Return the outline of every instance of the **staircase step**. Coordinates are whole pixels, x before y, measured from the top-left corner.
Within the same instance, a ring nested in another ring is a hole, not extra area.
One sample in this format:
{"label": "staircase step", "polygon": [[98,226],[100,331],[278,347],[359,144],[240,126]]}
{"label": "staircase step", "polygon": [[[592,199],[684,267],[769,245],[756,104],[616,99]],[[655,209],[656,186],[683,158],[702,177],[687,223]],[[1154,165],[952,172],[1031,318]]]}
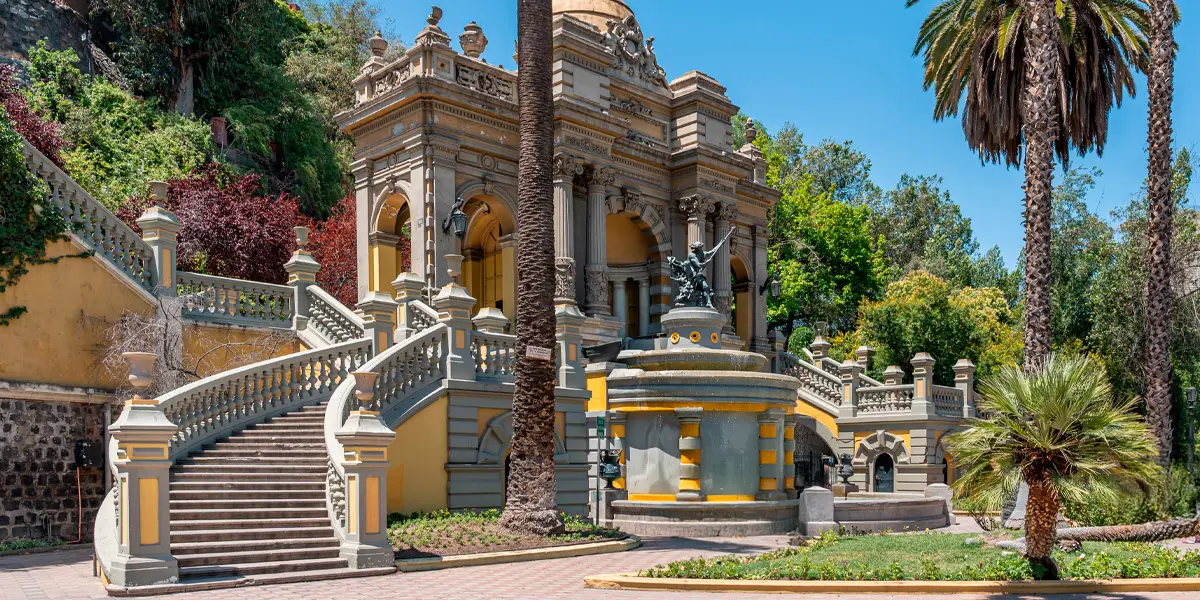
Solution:
{"label": "staircase step", "polygon": [[307,476],[303,479],[280,481],[282,476],[276,477],[272,480],[258,480],[232,479],[227,476],[225,479],[204,480],[200,479],[189,479],[181,480],[172,478],[170,491],[246,491],[263,490],[304,491],[325,490],[324,479]]}
{"label": "staircase step", "polygon": [[188,554],[176,556],[180,570],[190,567],[247,565],[266,563],[274,563],[306,560],[335,559],[339,557],[340,547],[335,544],[331,546],[310,548],[275,549],[255,551],[229,552],[221,552],[206,554]]}
{"label": "staircase step", "polygon": [[282,474],[278,471],[256,472],[242,472],[237,470],[195,469],[183,471],[181,467],[174,467],[171,473],[171,484],[180,483],[195,483],[208,482],[225,484],[232,483],[273,483],[286,476],[291,483],[300,483],[311,484],[315,482],[324,482],[326,478],[326,471],[293,473]]}
{"label": "staircase step", "polygon": [[205,541],[178,543],[174,541],[174,533],[171,548],[171,554],[178,557],[186,555],[209,555],[223,553],[256,552],[275,550],[309,549],[316,548],[328,548],[339,549],[338,541],[330,537],[288,537],[261,539],[254,538],[233,540],[219,538]]}
{"label": "staircase step", "polygon": [[[240,519],[172,520],[171,525],[172,540],[189,538],[176,537],[177,533],[195,533],[199,535],[205,535],[213,531],[228,532],[229,536],[221,539],[239,539],[234,537],[249,532],[281,531],[291,537],[300,537],[302,531],[317,529],[327,530],[332,537],[331,523],[327,514],[321,517],[259,519],[252,523],[254,529],[248,529],[246,520]],[[266,536],[267,532],[254,534]]]}
{"label": "staircase step", "polygon": [[228,438],[218,442],[206,448],[205,452],[213,450],[227,450],[231,449],[242,450],[297,450],[306,451],[315,450],[323,453],[327,452],[324,440],[318,441],[294,441],[293,436],[276,436],[273,441],[268,441],[261,438]]}
{"label": "staircase step", "polygon": [[312,489],[279,489],[273,488],[245,489],[207,488],[199,487],[195,489],[180,489],[175,485],[171,485],[170,498],[172,502],[178,501],[224,500],[235,502],[246,500],[264,501],[269,500],[277,502],[281,500],[318,500],[323,502],[325,498],[325,491],[319,487]]}
{"label": "staircase step", "polygon": [[271,498],[243,499],[226,498],[206,499],[170,499],[169,503],[171,511],[215,510],[224,509],[251,509],[255,508],[274,509],[324,509],[326,502],[323,493],[315,497],[295,499]]}
{"label": "staircase step", "polygon": [[314,420],[310,422],[305,421],[292,423],[286,422],[274,422],[262,423],[254,426],[247,430],[258,431],[264,431],[268,430],[277,431],[315,431],[319,432],[323,431],[323,420]]}
{"label": "staircase step", "polygon": [[219,446],[205,450],[198,456],[209,457],[248,457],[279,458],[286,459],[290,457],[305,459],[314,458],[320,460],[327,460],[328,453],[324,447],[317,446],[282,448],[274,447],[267,445],[259,445],[251,447],[231,446]]}
{"label": "staircase step", "polygon": [[209,509],[187,508],[171,508],[170,517],[173,525],[176,521],[191,520],[232,520],[267,519],[329,518],[325,506],[315,507],[292,508],[288,507],[244,508],[213,508]]}
{"label": "staircase step", "polygon": [[179,577],[182,583],[195,578],[229,575],[251,575],[273,573],[336,569],[349,567],[346,559],[338,558],[323,558],[288,561],[275,561],[234,565],[222,565],[179,568]]}
{"label": "staircase step", "polygon": [[328,461],[326,452],[289,457],[285,454],[276,456],[248,456],[216,454],[210,451],[205,451],[199,454],[194,455],[180,461],[183,464],[219,463],[228,464],[324,464]]}
{"label": "staircase step", "polygon": [[257,473],[277,476],[282,473],[295,474],[325,474],[327,470],[325,462],[297,464],[288,463],[266,464],[259,462],[234,463],[205,461],[201,463],[192,463],[178,464],[174,469],[179,473],[200,472],[234,474],[246,474]]}

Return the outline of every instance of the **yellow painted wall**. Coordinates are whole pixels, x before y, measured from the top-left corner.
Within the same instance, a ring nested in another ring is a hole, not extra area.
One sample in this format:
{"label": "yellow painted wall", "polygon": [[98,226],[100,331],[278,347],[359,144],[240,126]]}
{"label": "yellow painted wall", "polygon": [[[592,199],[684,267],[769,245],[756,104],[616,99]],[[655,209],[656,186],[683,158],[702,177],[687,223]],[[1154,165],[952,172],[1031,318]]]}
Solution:
{"label": "yellow painted wall", "polygon": [[489,408],[479,408],[477,414],[477,438],[482,436],[490,422],[497,417],[509,411],[507,409]]}
{"label": "yellow painted wall", "polygon": [[649,247],[647,238],[627,214],[608,215],[606,219],[606,238],[607,260],[610,265],[618,265],[637,264],[645,262],[649,256]]}
{"label": "yellow painted wall", "polygon": [[[0,295],[0,312],[18,304],[28,307],[28,312],[0,330],[0,379],[71,386],[113,388],[124,382],[113,376],[105,375],[99,364],[104,330],[127,312],[145,313],[153,309],[150,300],[127,285],[98,262],[101,258],[65,258],[58,263],[35,266],[13,286]],[[69,241],[50,243],[46,255],[51,258],[79,253],[80,249]]]}
{"label": "yellow painted wall", "polygon": [[805,415],[812,417],[829,429],[834,438],[838,437],[838,427],[834,416],[798,398],[796,405],[796,412]]}
{"label": "yellow painted wall", "polygon": [[595,372],[586,374],[586,386],[591,395],[586,406],[586,411],[599,411],[608,409],[607,398],[607,374],[603,372]]}
{"label": "yellow painted wall", "polygon": [[555,429],[560,439],[565,440],[565,413],[560,411],[555,411]]}
{"label": "yellow painted wall", "polygon": [[190,367],[195,364],[195,370],[203,377],[272,358],[303,351],[307,348],[297,338],[285,339],[266,330],[235,326],[211,324],[187,323],[184,328],[184,363]]}
{"label": "yellow painted wall", "polygon": [[448,457],[448,398],[442,397],[419,412],[396,429],[397,436],[389,446],[388,493],[388,512],[400,512],[407,513],[447,508],[448,477],[445,468]]}

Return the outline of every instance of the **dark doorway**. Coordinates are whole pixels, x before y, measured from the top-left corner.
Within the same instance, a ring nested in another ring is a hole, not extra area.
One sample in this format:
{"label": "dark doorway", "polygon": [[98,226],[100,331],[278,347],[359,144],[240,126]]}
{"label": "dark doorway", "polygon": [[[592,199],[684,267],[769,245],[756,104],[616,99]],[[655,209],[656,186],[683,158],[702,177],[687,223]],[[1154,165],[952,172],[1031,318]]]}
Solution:
{"label": "dark doorway", "polygon": [[880,493],[890,493],[894,492],[894,464],[890,455],[885,454],[881,454],[875,459],[874,474],[874,491]]}

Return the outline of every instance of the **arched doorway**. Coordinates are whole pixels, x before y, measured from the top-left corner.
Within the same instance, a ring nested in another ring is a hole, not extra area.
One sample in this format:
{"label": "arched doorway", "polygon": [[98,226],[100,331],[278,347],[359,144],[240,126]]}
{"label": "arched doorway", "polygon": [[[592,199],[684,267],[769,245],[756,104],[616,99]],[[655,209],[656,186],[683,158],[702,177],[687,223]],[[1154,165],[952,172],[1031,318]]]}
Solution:
{"label": "arched doorway", "polygon": [[492,196],[479,195],[470,199],[462,208],[468,216],[468,226],[462,242],[462,252],[464,256],[462,279],[469,292],[477,301],[473,312],[485,308],[496,308],[502,311],[511,323],[515,317],[515,254],[516,248],[515,219],[509,207],[502,201]]}
{"label": "arched doorway", "polygon": [[737,336],[747,344],[751,341],[755,299],[753,294],[757,293],[751,277],[747,261],[742,257],[736,254],[731,256],[731,266],[732,290],[734,294],[731,315],[731,324]]}
{"label": "arched doorway", "polygon": [[411,269],[410,242],[410,208],[407,198],[398,193],[391,193],[381,202],[375,216],[373,230],[368,237],[368,267],[370,275],[368,282],[369,291],[385,293],[390,296],[394,291],[392,283],[399,274]]}
{"label": "arched doorway", "polygon": [[895,488],[894,484],[895,476],[895,467],[893,459],[889,454],[883,453],[876,457],[872,470],[872,477],[873,491],[877,493],[893,493]]}

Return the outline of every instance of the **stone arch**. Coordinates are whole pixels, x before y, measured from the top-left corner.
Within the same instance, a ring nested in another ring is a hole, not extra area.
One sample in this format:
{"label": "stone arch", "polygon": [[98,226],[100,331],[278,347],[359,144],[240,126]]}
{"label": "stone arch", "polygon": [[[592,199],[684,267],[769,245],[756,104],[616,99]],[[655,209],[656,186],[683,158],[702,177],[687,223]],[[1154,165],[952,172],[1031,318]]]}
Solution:
{"label": "stone arch", "polygon": [[[515,317],[516,290],[515,283],[515,253],[516,215],[510,203],[505,200],[503,195],[487,195],[483,185],[471,185],[462,188],[465,201],[462,209],[468,216],[468,222],[461,248],[464,259],[461,280],[476,301],[475,309],[499,308],[511,322]],[[499,187],[485,186],[492,191],[499,193]]]}
{"label": "stone arch", "polygon": [[884,430],[878,430],[860,441],[857,445],[853,458],[855,463],[873,465],[876,457],[881,454],[889,454],[896,465],[909,464],[909,452],[902,438]]}
{"label": "stone arch", "polygon": [[758,290],[753,280],[752,263],[741,248],[737,247],[732,250],[730,259],[731,267],[730,272],[733,280],[731,288],[734,295],[734,299],[731,318],[735,333],[744,342],[749,343],[752,336],[753,318]]}
{"label": "stone arch", "polygon": [[[477,449],[477,464],[484,465],[495,465],[502,468],[504,459],[510,451],[512,442],[512,412],[508,411],[494,418],[487,424],[483,433],[479,438]],[[563,441],[556,431],[554,437],[554,463],[559,464],[564,464],[570,461]]]}
{"label": "stone arch", "polygon": [[369,272],[368,285],[369,291],[385,293],[390,296],[393,292],[392,281],[402,272],[407,271],[410,265],[406,263],[406,258],[411,260],[411,242],[406,242],[402,236],[405,225],[411,221],[411,210],[409,200],[399,185],[384,190],[376,203],[370,218],[368,241],[368,264]]}
{"label": "stone arch", "polygon": [[944,478],[943,483],[948,485],[953,483],[957,479],[958,473],[958,466],[955,462],[952,454],[946,450],[940,438],[934,452],[934,459],[931,464],[943,466],[944,470],[943,474]]}
{"label": "stone arch", "polygon": [[469,200],[477,196],[488,196],[496,199],[504,204],[507,211],[513,215],[517,214],[517,203],[512,194],[503,186],[495,184],[489,175],[485,175],[482,179],[469,180],[459,184],[455,189],[455,198],[464,198]]}
{"label": "stone arch", "polygon": [[610,196],[606,204],[607,208],[607,214],[612,215],[626,213],[631,219],[653,242],[650,246],[651,260],[657,262],[665,261],[671,250],[666,225],[659,209],[654,205],[639,198],[626,197],[622,202],[619,196]]}

